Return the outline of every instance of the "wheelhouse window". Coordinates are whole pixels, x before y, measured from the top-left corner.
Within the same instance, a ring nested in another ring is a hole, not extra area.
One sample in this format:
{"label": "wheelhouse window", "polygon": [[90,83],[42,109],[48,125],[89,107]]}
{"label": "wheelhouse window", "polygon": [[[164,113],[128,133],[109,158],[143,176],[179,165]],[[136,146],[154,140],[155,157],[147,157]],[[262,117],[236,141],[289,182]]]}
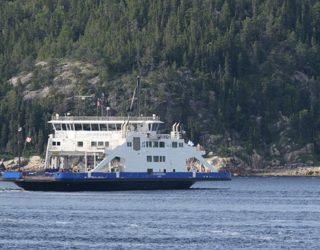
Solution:
{"label": "wheelhouse window", "polygon": [[91,147],[96,147],[97,146],[97,142],[93,141],[91,143]]}
{"label": "wheelhouse window", "polygon": [[127,147],[132,147],[132,142],[127,142]]}
{"label": "wheelhouse window", "polygon": [[153,123],[152,126],[152,131],[157,131],[159,127],[159,123]]}
{"label": "wheelhouse window", "polygon": [[99,147],[103,147],[104,146],[104,142],[103,141],[99,141],[98,144]]}
{"label": "wheelhouse window", "polygon": [[100,124],[100,130],[103,131],[107,131],[108,129],[107,128],[107,124]]}
{"label": "wheelhouse window", "polygon": [[78,141],[77,144],[78,147],[83,147],[83,141]]}
{"label": "wheelhouse window", "polygon": [[152,156],[147,156],[147,162],[152,162]]}
{"label": "wheelhouse window", "polygon": [[90,131],[91,130],[90,125],[91,124],[83,124],[83,130],[88,131]]}
{"label": "wheelhouse window", "polygon": [[179,147],[183,147],[183,143],[179,143]]}
{"label": "wheelhouse window", "polygon": [[155,162],[159,162],[159,156],[153,156],[153,161]]}
{"label": "wheelhouse window", "polygon": [[109,141],[105,141],[105,147],[109,147]]}
{"label": "wheelhouse window", "polygon": [[54,124],[55,130],[61,130],[62,129],[61,124]]}
{"label": "wheelhouse window", "polygon": [[57,146],[60,146],[61,145],[60,141],[57,141]]}
{"label": "wheelhouse window", "polygon": [[82,125],[80,124],[75,124],[74,127],[75,125],[75,130],[78,131],[82,130]]}
{"label": "wheelhouse window", "polygon": [[109,124],[109,130],[114,131],[112,130],[116,130],[116,125],[114,124]]}
{"label": "wheelhouse window", "polygon": [[72,130],[70,131],[76,130],[74,128],[74,124],[67,124],[67,130]]}
{"label": "wheelhouse window", "polygon": [[177,142],[172,142],[172,148],[177,148]]}
{"label": "wheelhouse window", "polygon": [[93,131],[99,131],[99,127],[98,124],[91,124],[92,130]]}
{"label": "wheelhouse window", "polygon": [[162,148],[166,147],[165,146],[165,142],[161,141],[159,143],[159,147]]}
{"label": "wheelhouse window", "polygon": [[153,147],[158,148],[159,144],[158,141],[154,141],[153,143]]}

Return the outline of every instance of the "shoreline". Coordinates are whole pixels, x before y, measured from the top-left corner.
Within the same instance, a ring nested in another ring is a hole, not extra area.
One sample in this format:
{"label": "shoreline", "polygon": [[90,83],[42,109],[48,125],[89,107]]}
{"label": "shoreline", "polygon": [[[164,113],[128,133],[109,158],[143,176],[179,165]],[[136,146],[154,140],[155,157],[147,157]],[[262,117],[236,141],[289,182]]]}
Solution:
{"label": "shoreline", "polygon": [[273,177],[277,176],[290,177],[316,177],[316,176],[320,177],[320,167],[318,166],[313,167],[309,166],[310,167],[301,167],[290,169],[281,168],[273,169],[255,169],[245,170],[238,173],[237,172],[233,173],[233,171],[231,171],[234,177],[235,176],[246,176],[259,177],[257,176],[264,177]]}

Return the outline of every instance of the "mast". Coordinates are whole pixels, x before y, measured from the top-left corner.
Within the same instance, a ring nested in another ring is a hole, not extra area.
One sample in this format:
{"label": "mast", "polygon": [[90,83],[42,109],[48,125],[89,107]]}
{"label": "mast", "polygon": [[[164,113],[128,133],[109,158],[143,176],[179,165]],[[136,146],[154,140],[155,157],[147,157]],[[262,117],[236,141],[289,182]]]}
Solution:
{"label": "mast", "polygon": [[140,87],[140,77],[138,74],[137,79],[137,115],[139,118],[140,114],[140,103],[141,105],[140,96],[140,90],[141,92]]}
{"label": "mast", "polygon": [[134,103],[136,95],[137,97],[137,101],[136,116],[140,117],[140,102],[141,104],[140,95],[140,91],[141,93],[140,86],[140,77],[138,74],[137,79],[137,81],[136,86],[134,90],[130,106],[129,110],[130,114],[133,108],[134,108]]}

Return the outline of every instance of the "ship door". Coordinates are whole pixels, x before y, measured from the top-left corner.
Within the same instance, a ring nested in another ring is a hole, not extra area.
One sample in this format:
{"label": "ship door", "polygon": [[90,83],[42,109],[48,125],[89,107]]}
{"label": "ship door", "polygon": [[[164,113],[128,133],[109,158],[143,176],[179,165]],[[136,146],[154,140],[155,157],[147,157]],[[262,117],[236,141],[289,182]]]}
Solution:
{"label": "ship door", "polygon": [[138,151],[140,150],[140,137],[133,137],[133,150]]}

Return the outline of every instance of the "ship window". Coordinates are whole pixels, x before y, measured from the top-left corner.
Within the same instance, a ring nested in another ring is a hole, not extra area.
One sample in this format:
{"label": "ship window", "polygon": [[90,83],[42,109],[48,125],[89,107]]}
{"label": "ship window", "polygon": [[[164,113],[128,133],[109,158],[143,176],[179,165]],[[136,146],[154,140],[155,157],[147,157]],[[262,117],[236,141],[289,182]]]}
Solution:
{"label": "ship window", "polygon": [[57,145],[58,146],[62,145],[61,144],[58,140]]}
{"label": "ship window", "polygon": [[152,147],[152,142],[151,141],[147,141],[146,143],[146,147]]}
{"label": "ship window", "polygon": [[179,143],[179,147],[183,147],[183,143]]}
{"label": "ship window", "polygon": [[99,141],[98,144],[99,147],[104,146],[104,142],[103,141]]}
{"label": "ship window", "polygon": [[57,130],[61,130],[61,124],[55,124],[55,129]]}
{"label": "ship window", "polygon": [[159,130],[158,129],[159,124],[155,123],[152,125],[152,130],[155,131]]}
{"label": "ship window", "polygon": [[165,162],[165,156],[160,156],[160,162]]}
{"label": "ship window", "polygon": [[62,124],[62,130],[67,130],[67,128],[66,124]]}
{"label": "ship window", "polygon": [[156,141],[154,142],[153,143],[153,147],[158,148],[158,142]]}
{"label": "ship window", "polygon": [[116,125],[114,124],[109,124],[109,130],[116,130]]}
{"label": "ship window", "polygon": [[164,169],[163,172],[166,173],[166,169]]}
{"label": "ship window", "polygon": [[155,162],[159,162],[159,156],[153,156],[153,161]]}
{"label": "ship window", "polygon": [[147,162],[152,162],[152,156],[147,156]]}
{"label": "ship window", "polygon": [[81,124],[75,124],[75,130],[80,131],[78,130],[82,130],[82,128]]}
{"label": "ship window", "polygon": [[116,130],[121,130],[121,124],[116,124]]}
{"label": "ship window", "polygon": [[165,146],[165,143],[162,141],[159,142],[159,147],[162,148],[166,147]]}
{"label": "ship window", "polygon": [[127,142],[127,147],[132,147],[132,142]]}
{"label": "ship window", "polygon": [[103,131],[107,131],[108,129],[107,128],[107,124],[100,124],[100,130]]}
{"label": "ship window", "polygon": [[148,130],[151,131],[151,124],[148,124]]}
{"label": "ship window", "polygon": [[83,141],[78,141],[77,144],[78,147],[83,147]]}
{"label": "ship window", "polygon": [[54,141],[52,141],[52,145],[55,146],[56,146],[56,142]]}
{"label": "ship window", "polygon": [[172,142],[172,148],[177,148],[177,142]]}
{"label": "ship window", "polygon": [[90,131],[90,124],[83,124],[83,130],[88,131]]}
{"label": "ship window", "polygon": [[146,141],[142,142],[142,146],[143,148],[146,147],[146,142],[144,142]]}
{"label": "ship window", "polygon": [[92,147],[96,147],[97,143],[94,141],[92,141],[91,144]]}
{"label": "ship window", "polygon": [[92,124],[91,127],[92,125],[92,130],[95,131],[99,131],[99,129],[98,124]]}
{"label": "ship window", "polygon": [[105,141],[105,147],[109,147],[109,141]]}
{"label": "ship window", "polygon": [[175,168],[174,170],[173,168],[173,172],[176,172]]}

